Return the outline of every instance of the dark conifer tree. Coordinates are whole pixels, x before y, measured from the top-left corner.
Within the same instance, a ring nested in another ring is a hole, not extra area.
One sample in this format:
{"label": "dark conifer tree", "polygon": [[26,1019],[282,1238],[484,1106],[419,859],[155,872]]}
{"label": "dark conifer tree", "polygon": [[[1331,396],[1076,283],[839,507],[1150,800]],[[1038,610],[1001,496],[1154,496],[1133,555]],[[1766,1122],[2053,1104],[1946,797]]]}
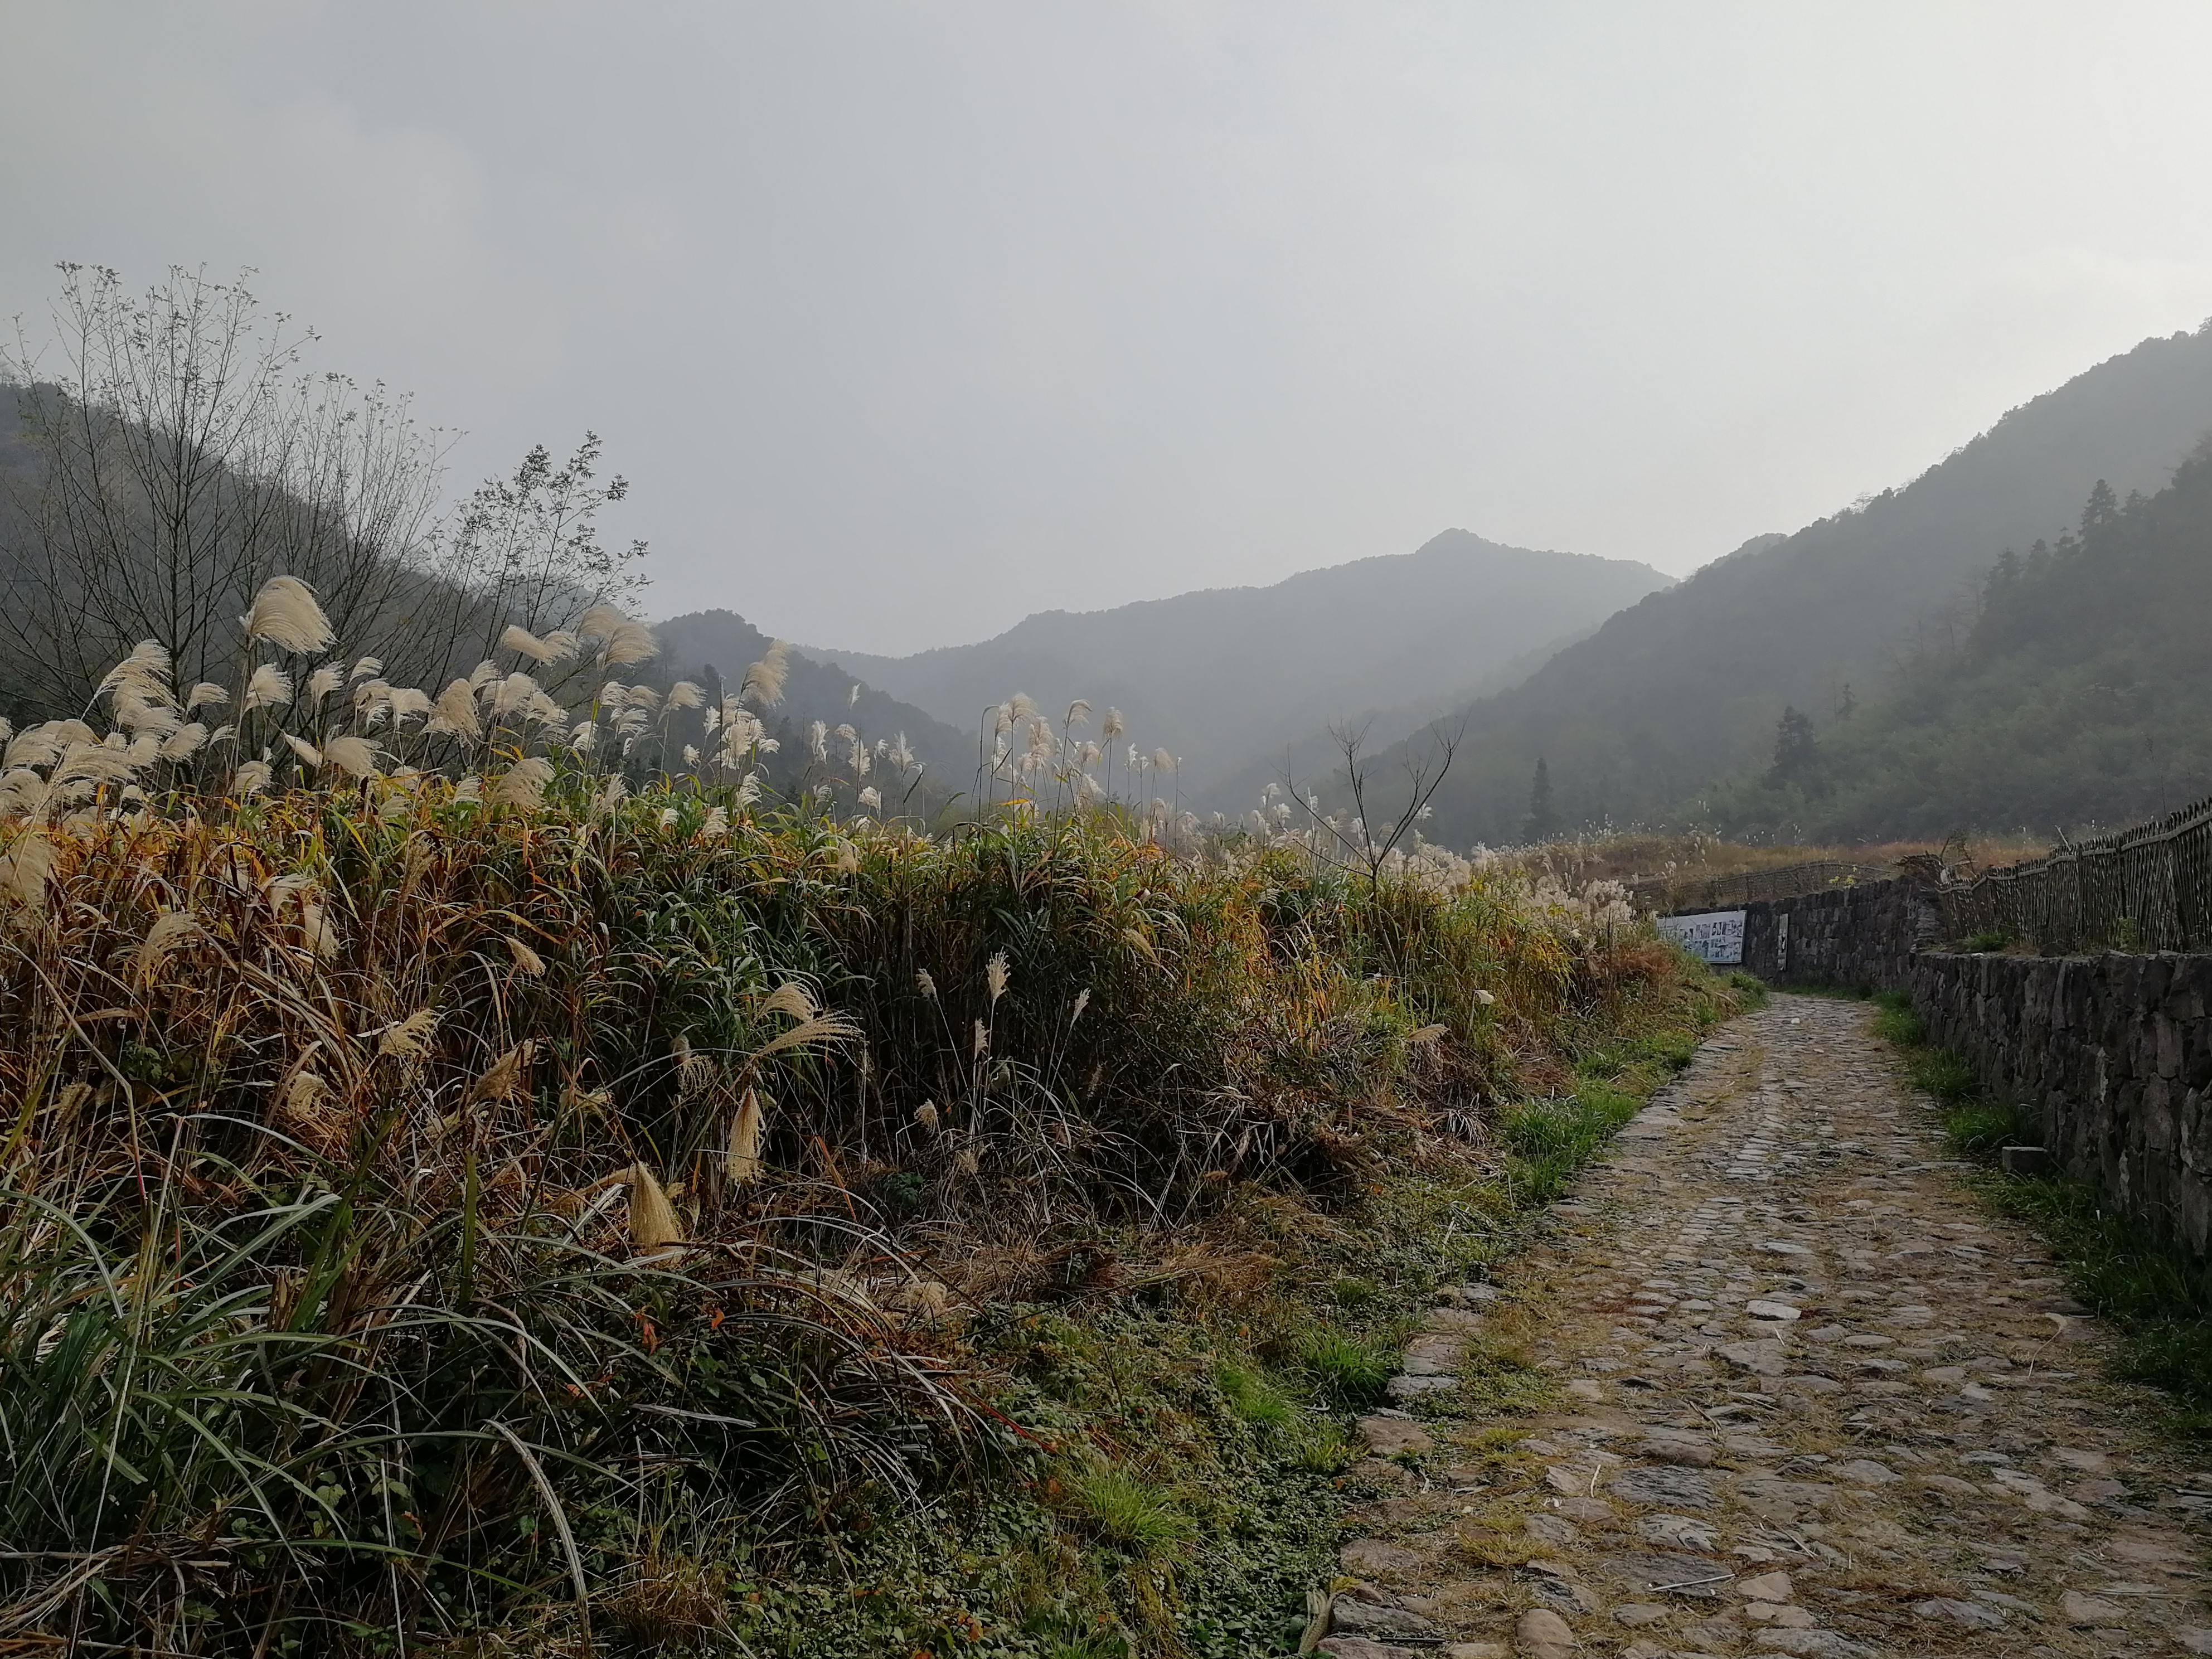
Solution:
{"label": "dark conifer tree", "polygon": [[1523,836],[1524,841],[1532,843],[1547,841],[1558,832],[1558,824],[1547,759],[1540,757],[1535,767],[1532,784],[1529,808]]}
{"label": "dark conifer tree", "polygon": [[1810,717],[1793,707],[1786,707],[1778,723],[1774,757],[1769,781],[1776,785],[1808,781],[1819,761],[1814,726]]}

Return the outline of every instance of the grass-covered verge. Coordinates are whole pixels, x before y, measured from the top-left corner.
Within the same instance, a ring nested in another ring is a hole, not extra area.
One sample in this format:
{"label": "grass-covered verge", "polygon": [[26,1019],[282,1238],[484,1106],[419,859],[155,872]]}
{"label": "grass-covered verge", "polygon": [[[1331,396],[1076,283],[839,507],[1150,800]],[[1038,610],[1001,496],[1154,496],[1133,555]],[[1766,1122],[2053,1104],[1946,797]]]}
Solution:
{"label": "grass-covered verge", "polygon": [[1901,993],[1877,994],[1876,1032],[1899,1048],[1914,1084],[1938,1101],[1948,1140],[1955,1152],[1984,1166],[1972,1179],[1977,1194],[1993,1211],[2027,1224],[2053,1246],[2071,1293],[2087,1307],[2117,1323],[2125,1336],[2120,1373],[2166,1390],[2174,1401],[2173,1427],[2197,1437],[2212,1437],[2212,1267],[2132,1217],[2113,1211],[2086,1184],[2061,1176],[2015,1175],[2002,1170],[1997,1156],[2005,1146],[2038,1144],[2041,1127],[2019,1107],[1992,1097],[1964,1058],[1927,1043],[1925,1025]]}
{"label": "grass-covered verge", "polygon": [[[765,1613],[744,1628],[757,1650],[810,1658],[882,1651],[917,1628],[880,1626],[865,1609],[907,1607],[951,1592],[975,1627],[928,1625],[932,1654],[1279,1656],[1293,1650],[1307,1617],[1305,1593],[1335,1576],[1336,1517],[1352,1476],[1351,1418],[1379,1403],[1400,1350],[1438,1285],[1485,1277],[1525,1246],[1544,1207],[1657,1086],[1688,1062],[1702,1032],[1742,1006],[1728,981],[1694,971],[1646,985],[1578,1030],[1542,1080],[1544,1093],[1508,1106],[1480,1137],[1418,1135],[1336,1203],[1247,1187],[1180,1240],[1185,1276],[1138,1289],[1001,1309],[968,1336],[1012,1380],[1001,1406],[1049,1445],[1033,1445],[978,1528],[915,1516],[895,1536],[933,1540],[931,1548],[900,1543],[853,1565],[853,1597],[840,1605],[820,1589],[763,1592],[766,1608],[807,1601],[813,1615],[788,1623]],[[1431,1407],[1463,1417],[1538,1408],[1557,1385],[1508,1342],[1477,1341],[1453,1397]],[[963,1567],[916,1576],[932,1548],[951,1550]]]}
{"label": "grass-covered verge", "polygon": [[421,775],[234,801],[192,799],[0,825],[1,1425],[11,1477],[0,1492],[0,1640],[213,1655],[342,1652],[1276,1653],[1327,1553],[1345,1417],[1376,1398],[1407,1312],[1434,1283],[1491,1261],[1732,993],[1612,915],[1443,860],[1357,875],[1284,848],[1213,841],[1173,853],[1112,811],[1017,817],[945,836],[752,810],[683,787],[630,797],[550,768],[526,790],[471,790]]}

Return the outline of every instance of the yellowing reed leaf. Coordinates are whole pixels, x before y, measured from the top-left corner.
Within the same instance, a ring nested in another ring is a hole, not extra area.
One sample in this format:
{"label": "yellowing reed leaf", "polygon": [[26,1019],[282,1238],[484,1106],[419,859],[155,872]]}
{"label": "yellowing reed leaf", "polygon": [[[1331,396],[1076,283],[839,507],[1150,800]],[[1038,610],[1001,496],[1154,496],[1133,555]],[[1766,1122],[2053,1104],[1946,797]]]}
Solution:
{"label": "yellowing reed leaf", "polygon": [[525,1097],[524,1075],[534,1050],[534,1042],[525,1039],[500,1057],[477,1081],[475,1091],[478,1099],[513,1103]]}

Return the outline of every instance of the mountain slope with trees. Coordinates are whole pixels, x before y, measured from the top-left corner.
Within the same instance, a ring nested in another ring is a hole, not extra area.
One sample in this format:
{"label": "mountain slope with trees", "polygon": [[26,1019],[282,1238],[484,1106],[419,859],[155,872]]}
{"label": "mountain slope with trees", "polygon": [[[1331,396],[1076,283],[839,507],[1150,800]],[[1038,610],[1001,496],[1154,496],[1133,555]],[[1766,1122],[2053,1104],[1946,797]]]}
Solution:
{"label": "mountain slope with trees", "polygon": [[2212,793],[2212,441],[2185,461],[2166,489],[2120,501],[2106,483],[2095,485],[2075,532],[2000,556],[1987,575],[1973,611],[1957,629],[1930,629],[1880,699],[1826,723],[1791,708],[1778,729],[1773,760],[1712,790],[1704,805],[1711,821],[1732,836],[1844,840],[1940,836],[1958,830],[2024,829],[2033,836],[2127,825]]}
{"label": "mountain slope with trees", "polygon": [[1762,548],[1756,544],[1626,609],[1587,640],[1563,650],[1520,686],[1473,705],[1451,774],[1436,799],[1431,838],[1457,844],[1518,840],[1527,823],[1535,765],[1544,759],[1560,828],[1668,820],[1720,778],[1765,758],[1785,706],[1821,720],[1890,673],[1918,622],[1969,596],[2002,550],[2057,534],[2100,477],[2119,494],[2160,489],[2212,423],[2212,331],[2144,341],[2017,410],[1914,481]]}
{"label": "mountain slope with trees", "polygon": [[1285,747],[1319,734],[1330,722],[1376,711],[1413,711],[1377,724],[1393,736],[1463,701],[1486,680],[1542,641],[1569,637],[1670,582],[1645,564],[1510,547],[1451,529],[1409,554],[1380,556],[1297,574],[1269,586],[1209,590],[1096,612],[1040,612],[988,641],[896,658],[803,647],[952,724],[974,731],[981,711],[1019,689],[1055,714],[1076,697],[1121,709],[1133,735],[1182,759],[1182,796],[1188,805],[1249,768],[1279,763]]}

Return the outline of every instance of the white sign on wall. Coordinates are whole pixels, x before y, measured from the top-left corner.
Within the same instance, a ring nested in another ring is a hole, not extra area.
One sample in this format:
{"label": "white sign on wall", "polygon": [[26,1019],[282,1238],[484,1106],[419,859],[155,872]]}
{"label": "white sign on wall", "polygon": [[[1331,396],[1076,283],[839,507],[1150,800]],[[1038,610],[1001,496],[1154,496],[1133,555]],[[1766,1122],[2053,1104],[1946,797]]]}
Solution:
{"label": "white sign on wall", "polygon": [[1711,965],[1736,965],[1742,962],[1746,911],[1738,909],[1659,917],[1656,924],[1662,935]]}

